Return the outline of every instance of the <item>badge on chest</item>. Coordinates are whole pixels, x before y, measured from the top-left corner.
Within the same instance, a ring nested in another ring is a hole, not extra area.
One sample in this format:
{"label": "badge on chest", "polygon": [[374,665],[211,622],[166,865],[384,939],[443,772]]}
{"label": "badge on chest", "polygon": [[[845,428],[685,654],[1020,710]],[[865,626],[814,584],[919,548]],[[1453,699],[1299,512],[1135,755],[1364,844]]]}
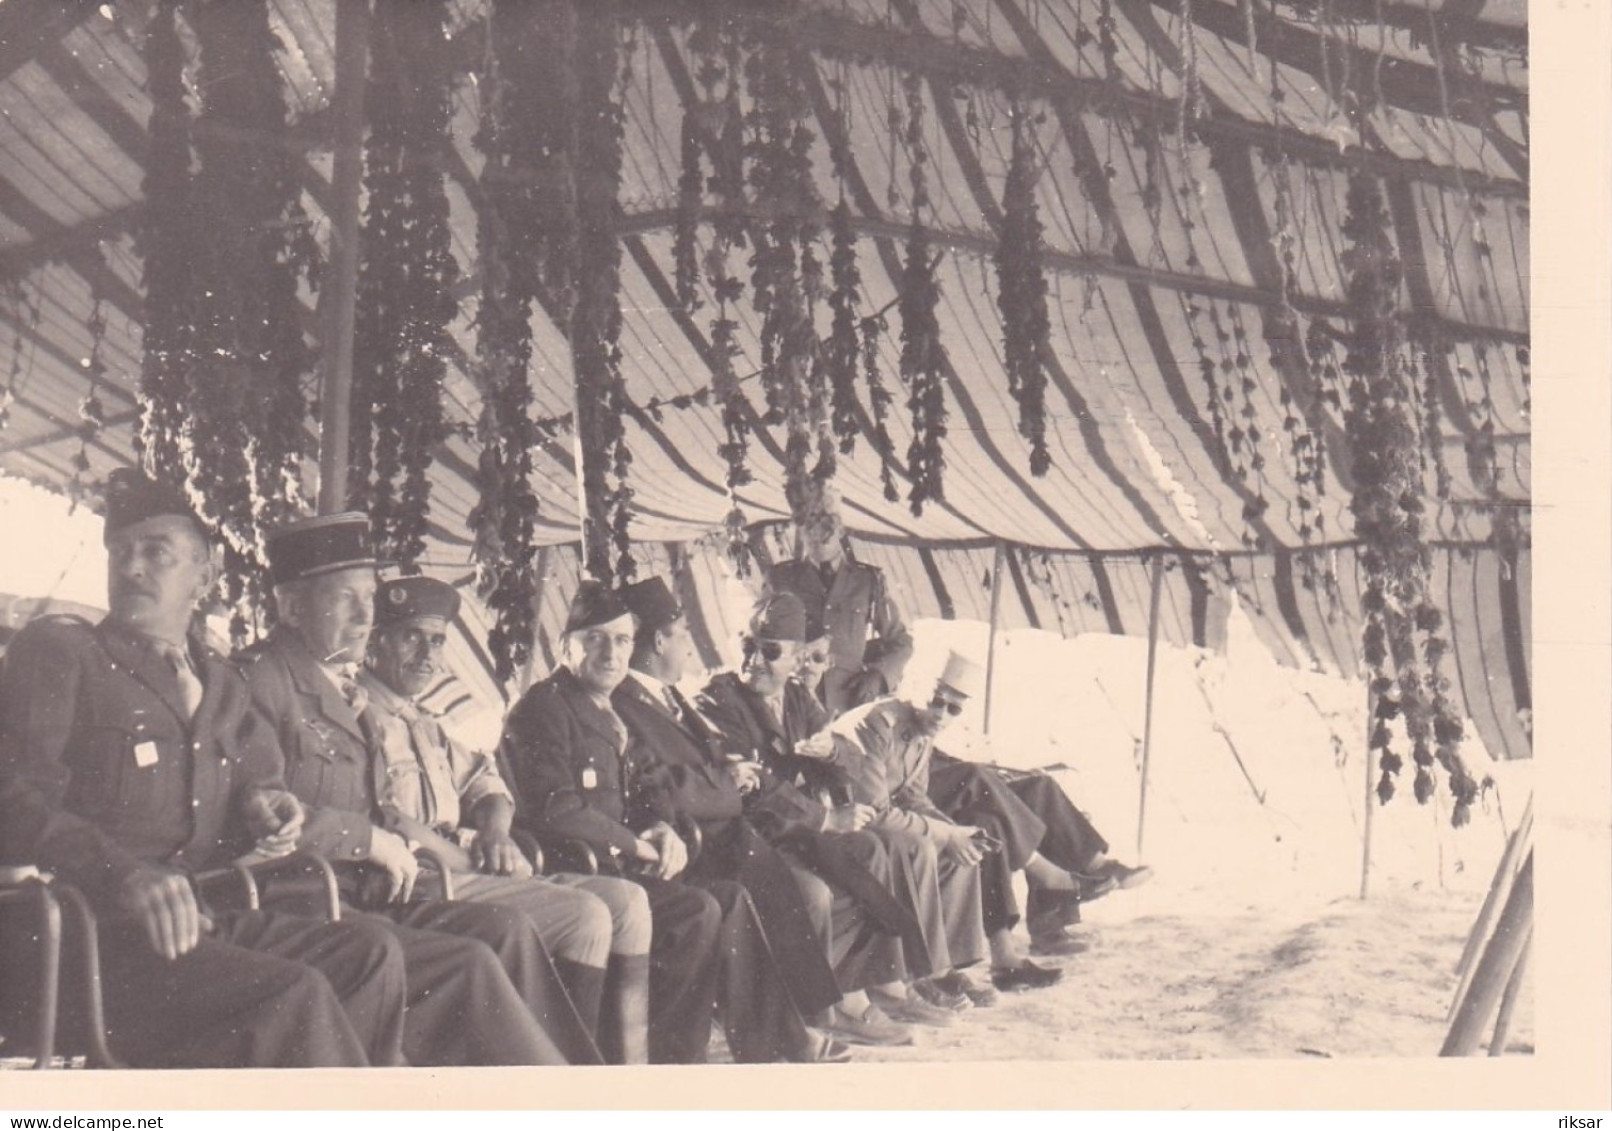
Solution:
{"label": "badge on chest", "polygon": [[137,743],[133,750],[135,764],[137,768],[148,768],[157,764],[159,759],[158,748],[155,742],[147,740]]}
{"label": "badge on chest", "polygon": [[582,788],[586,790],[593,790],[598,788],[599,781],[597,770],[592,766],[587,766],[581,771],[580,780]]}

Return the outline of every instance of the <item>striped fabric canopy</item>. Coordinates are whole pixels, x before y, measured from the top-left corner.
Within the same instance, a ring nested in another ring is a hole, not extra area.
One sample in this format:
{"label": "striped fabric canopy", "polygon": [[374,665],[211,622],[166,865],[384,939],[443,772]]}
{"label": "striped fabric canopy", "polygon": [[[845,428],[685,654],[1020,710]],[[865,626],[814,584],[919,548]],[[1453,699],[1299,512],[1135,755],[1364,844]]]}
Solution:
{"label": "striped fabric canopy", "polygon": [[[1346,323],[1341,226],[1350,171],[1380,174],[1405,270],[1404,301],[1419,332],[1451,345],[1425,362],[1436,461],[1449,482],[1427,519],[1460,691],[1490,750],[1516,758],[1529,752],[1518,712],[1528,707],[1528,555],[1493,548],[1490,514],[1530,501],[1528,395],[1528,161],[1526,24],[1523,0],[1260,0],[799,0],[782,5],[814,112],[816,191],[830,203],[843,193],[855,213],[867,315],[887,310],[881,365],[895,398],[893,476],[905,494],[911,426],[898,374],[900,322],[893,308],[911,205],[906,160],[889,121],[909,72],[924,83],[943,341],[948,355],[945,501],[917,515],[882,496],[880,458],[862,441],[838,474],[857,555],[886,569],[907,615],[986,618],[999,559],[1002,623],[1066,632],[1147,632],[1151,563],[1164,562],[1161,634],[1173,643],[1220,647],[1232,594],[1283,662],[1359,673],[1359,597],[1340,386],[1300,348],[1312,326]],[[149,4],[42,1],[0,6],[0,241],[8,282],[0,301],[0,354],[8,363],[0,469],[61,490],[92,485],[132,458],[141,359],[141,256],[136,243],[150,107],[142,50]],[[717,534],[729,509],[706,312],[690,317],[676,301],[672,250],[682,113],[698,94],[687,26],[697,0],[624,2],[623,362],[630,398],[634,537],[645,568],[674,572],[710,659],[733,630],[735,585]],[[1008,104],[1015,89],[1033,102],[1054,345],[1046,409],[1052,470],[1034,478],[1004,372],[994,261],[1008,159]],[[463,280],[445,396],[454,422],[474,423],[479,91],[473,75],[486,50],[485,0],[460,0],[447,31],[462,73],[443,163]],[[534,321],[535,415],[557,424],[536,461],[543,563],[541,676],[576,578],[577,455],[565,421],[575,402],[569,347],[559,328],[540,313]],[[303,205],[321,239],[329,228],[334,20],[332,0],[267,0],[293,123],[285,140],[305,154]],[[436,452],[427,570],[468,586],[477,446],[468,428]],[[753,481],[737,498],[769,556],[789,553],[781,430],[761,424],[760,388],[744,381],[754,404]],[[484,652],[485,610],[470,600],[456,647],[469,694],[499,702]],[[1320,438],[1328,457],[1322,492],[1301,484],[1290,447],[1299,430]],[[1358,125],[1341,107],[1345,80],[1370,71],[1376,99]],[[1197,134],[1143,146],[1136,123],[1173,126],[1191,96]],[[760,368],[756,316],[739,302],[740,374]],[[1257,428],[1257,449],[1225,450],[1220,409]],[[106,405],[105,428],[82,429],[78,407],[92,388]],[[87,367],[96,306],[105,318],[98,373]],[[1216,404],[1199,370],[1207,357],[1232,399]],[[849,157],[839,178],[828,159],[830,142]]]}

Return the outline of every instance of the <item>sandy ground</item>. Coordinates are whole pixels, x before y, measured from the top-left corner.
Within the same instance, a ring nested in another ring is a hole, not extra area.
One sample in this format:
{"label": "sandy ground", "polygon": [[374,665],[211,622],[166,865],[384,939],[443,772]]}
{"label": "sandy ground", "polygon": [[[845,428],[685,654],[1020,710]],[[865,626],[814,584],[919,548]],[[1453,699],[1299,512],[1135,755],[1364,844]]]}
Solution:
{"label": "sandy ground", "polygon": [[[1456,965],[1482,900],[1481,892],[1400,889],[1361,901],[1349,897],[1287,913],[1248,906],[1187,915],[1156,909],[1125,915],[1122,902],[1145,896],[1145,890],[1115,894],[1091,907],[1080,929],[1094,944],[1087,953],[1063,960],[1066,978],[1051,989],[1003,997],[996,1007],[969,1011],[951,1028],[923,1028],[916,1048],[855,1050],[858,1062],[920,1062],[988,1060],[1410,1057],[1436,1055],[1448,1029],[1445,1018],[1456,988]],[[1533,1052],[1532,982],[1525,979],[1508,1042],[1508,1054]]]}

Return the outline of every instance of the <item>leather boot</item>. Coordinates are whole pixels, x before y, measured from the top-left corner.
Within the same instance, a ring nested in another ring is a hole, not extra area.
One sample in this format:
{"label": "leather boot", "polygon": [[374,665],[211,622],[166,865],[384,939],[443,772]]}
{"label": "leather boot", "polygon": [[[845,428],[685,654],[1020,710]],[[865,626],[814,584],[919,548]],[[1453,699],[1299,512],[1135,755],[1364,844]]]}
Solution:
{"label": "leather boot", "polygon": [[554,963],[576,1010],[591,1037],[597,1042],[599,1038],[599,1028],[602,1002],[607,974],[604,968],[587,965],[567,959],[555,958]]}
{"label": "leather boot", "polygon": [[1081,922],[1080,910],[1081,894],[1078,890],[1055,890],[1032,885],[1028,894],[1025,917],[1027,927],[1032,939],[1061,934],[1064,927]]}
{"label": "leather boot", "polygon": [[648,955],[611,955],[604,980],[604,1003],[599,1028],[599,1043],[608,1064],[647,1064],[650,987],[650,960]]}

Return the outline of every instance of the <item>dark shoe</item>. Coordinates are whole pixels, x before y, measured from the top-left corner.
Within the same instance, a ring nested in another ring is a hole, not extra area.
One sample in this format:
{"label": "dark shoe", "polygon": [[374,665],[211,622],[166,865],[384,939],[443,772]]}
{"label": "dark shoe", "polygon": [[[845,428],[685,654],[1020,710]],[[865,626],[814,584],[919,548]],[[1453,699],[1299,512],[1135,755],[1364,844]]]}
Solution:
{"label": "dark shoe", "polygon": [[996,1004],[998,997],[997,991],[990,985],[977,983],[964,972],[958,970],[954,970],[932,981],[940,989],[948,993],[961,995],[976,1008],[987,1008]]}
{"label": "dark shoe", "polygon": [[959,988],[947,982],[942,978],[930,977],[915,980],[911,986],[911,992],[930,1005],[953,1012],[965,1011],[969,1008],[970,1002],[965,993]]}
{"label": "dark shoe", "polygon": [[1070,935],[1061,928],[1056,931],[1032,934],[1031,941],[1031,953],[1038,956],[1051,957],[1071,956],[1087,952],[1090,948],[1090,942],[1086,939]]}
{"label": "dark shoe", "polygon": [[856,1016],[838,1005],[832,1008],[828,1022],[819,1027],[823,1032],[848,1044],[891,1047],[913,1045],[915,1038],[910,1028],[894,1021],[873,1004],[862,1016]]}
{"label": "dark shoe", "polygon": [[1025,990],[1047,988],[1057,983],[1062,977],[1062,969],[1039,966],[1027,958],[1013,968],[994,968],[991,974],[993,985],[1002,992],[1019,992]]}
{"label": "dark shoe", "polygon": [[1080,905],[1082,895],[1081,890],[1062,890],[1033,886],[1029,890],[1025,911],[1025,923],[1032,937],[1056,935],[1065,927],[1081,923]]}
{"label": "dark shoe", "polygon": [[870,999],[882,1012],[895,1021],[908,1025],[919,1024],[941,1027],[952,1025],[956,1018],[956,1012],[927,1003],[913,992],[904,997],[897,997],[874,990],[868,990]]}

